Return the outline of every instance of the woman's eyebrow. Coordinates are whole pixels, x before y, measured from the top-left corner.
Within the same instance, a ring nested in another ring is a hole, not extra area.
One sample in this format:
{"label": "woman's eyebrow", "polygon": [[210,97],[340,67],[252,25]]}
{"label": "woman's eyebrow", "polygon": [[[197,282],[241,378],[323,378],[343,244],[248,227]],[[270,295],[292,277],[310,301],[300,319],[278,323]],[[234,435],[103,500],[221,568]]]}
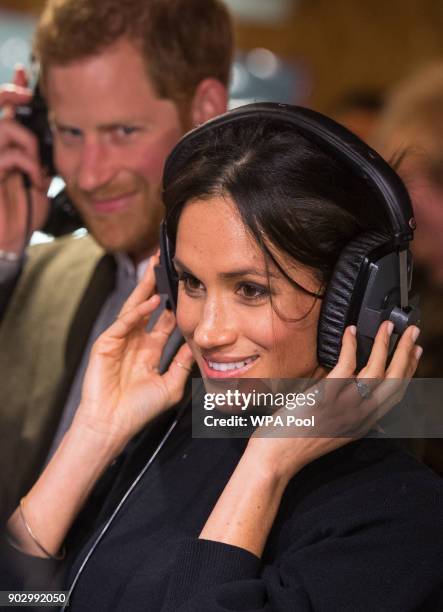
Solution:
{"label": "woman's eyebrow", "polygon": [[[251,275],[260,277],[265,278],[280,278],[277,274],[269,270],[269,271],[252,267],[247,268],[242,268],[230,271],[218,273],[219,277],[228,279]],[[181,270],[190,274],[193,275],[192,271],[185,265],[175,256],[173,260],[175,266]]]}
{"label": "woman's eyebrow", "polygon": [[242,268],[240,269],[234,270],[227,272],[223,272],[219,274],[220,277],[225,278],[233,278],[252,275],[253,276],[258,276],[264,278],[279,278],[278,275],[272,272],[261,269],[253,268]]}

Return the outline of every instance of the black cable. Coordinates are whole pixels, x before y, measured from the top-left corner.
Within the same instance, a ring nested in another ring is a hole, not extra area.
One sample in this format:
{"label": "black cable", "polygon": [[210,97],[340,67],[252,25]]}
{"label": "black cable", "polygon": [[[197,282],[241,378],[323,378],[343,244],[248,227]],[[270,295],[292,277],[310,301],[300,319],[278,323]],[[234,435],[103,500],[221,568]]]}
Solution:
{"label": "black cable", "polygon": [[26,217],[25,224],[24,237],[22,250],[20,256],[20,265],[23,266],[25,258],[26,250],[32,235],[32,227],[33,205],[32,207],[31,181],[29,177],[26,173],[22,173],[23,189],[24,187],[25,195]]}

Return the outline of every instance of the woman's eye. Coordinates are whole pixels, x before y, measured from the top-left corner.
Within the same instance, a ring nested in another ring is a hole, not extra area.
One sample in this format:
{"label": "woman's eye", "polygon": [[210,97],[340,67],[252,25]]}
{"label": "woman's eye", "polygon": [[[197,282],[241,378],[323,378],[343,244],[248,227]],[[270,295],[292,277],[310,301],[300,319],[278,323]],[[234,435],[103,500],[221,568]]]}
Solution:
{"label": "woman's eye", "polygon": [[269,289],[266,287],[252,283],[242,283],[238,289],[238,293],[244,298],[248,300],[256,300],[266,298],[269,296]]}
{"label": "woman's eye", "polygon": [[203,287],[202,283],[198,279],[191,275],[186,273],[179,273],[178,277],[180,282],[182,282],[186,292],[189,294],[194,294],[200,291]]}

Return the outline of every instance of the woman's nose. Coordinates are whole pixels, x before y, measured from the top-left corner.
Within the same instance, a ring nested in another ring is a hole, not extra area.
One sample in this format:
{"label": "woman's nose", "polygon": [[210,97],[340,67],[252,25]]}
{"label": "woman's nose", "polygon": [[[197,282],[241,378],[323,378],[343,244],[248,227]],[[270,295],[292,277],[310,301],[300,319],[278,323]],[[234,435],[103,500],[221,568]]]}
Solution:
{"label": "woman's nose", "polygon": [[211,349],[232,344],[236,341],[238,334],[234,324],[234,318],[224,303],[220,300],[212,300],[206,302],[197,325],[194,330],[193,338],[196,344],[202,349]]}

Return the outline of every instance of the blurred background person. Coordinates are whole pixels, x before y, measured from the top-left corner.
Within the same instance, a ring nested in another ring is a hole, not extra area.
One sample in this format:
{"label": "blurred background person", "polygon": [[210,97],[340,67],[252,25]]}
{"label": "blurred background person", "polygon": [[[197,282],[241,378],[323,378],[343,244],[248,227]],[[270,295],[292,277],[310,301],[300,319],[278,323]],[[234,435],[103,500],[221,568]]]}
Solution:
{"label": "blurred background person", "polygon": [[[416,266],[434,291],[443,291],[443,97],[443,61],[427,67],[412,75],[393,89],[379,118],[378,126],[373,138],[373,142],[384,157],[396,165],[407,185],[413,200],[417,226],[413,246]],[[442,375],[443,368],[437,371]]]}
{"label": "blurred background person", "polygon": [[[414,256],[414,287],[420,297],[421,319],[421,341],[424,348],[423,360],[417,371],[417,376],[424,378],[443,378],[443,156],[443,61],[425,67],[398,84],[387,98],[385,107],[380,116],[378,126],[373,138],[373,143],[380,153],[395,166],[407,185],[412,198],[417,225],[412,248]],[[431,467],[443,475],[443,440],[436,438],[412,441],[413,450]]]}
{"label": "blurred background person", "polygon": [[384,101],[382,92],[361,89],[347,92],[336,102],[329,113],[332,118],[346,127],[366,142],[370,142],[377,125]]}

